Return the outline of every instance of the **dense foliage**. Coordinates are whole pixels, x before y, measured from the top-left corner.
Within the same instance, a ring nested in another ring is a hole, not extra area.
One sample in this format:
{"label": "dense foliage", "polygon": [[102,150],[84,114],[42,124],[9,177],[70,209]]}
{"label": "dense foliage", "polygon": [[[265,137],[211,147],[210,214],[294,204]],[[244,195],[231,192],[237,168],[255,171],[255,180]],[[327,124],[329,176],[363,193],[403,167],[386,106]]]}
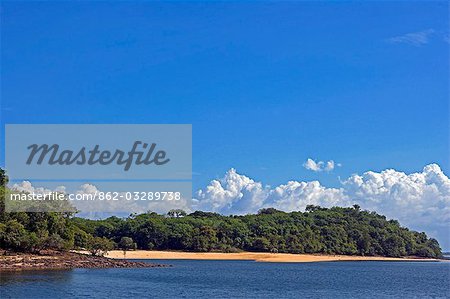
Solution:
{"label": "dense foliage", "polygon": [[[305,212],[293,212],[287,213],[270,208],[261,210],[258,214],[241,216],[224,216],[214,213],[197,211],[187,215],[184,211],[174,210],[165,215],[161,215],[151,212],[138,215],[131,215],[127,218],[112,217],[102,220],[92,220],[75,217],[70,213],[23,213],[5,213],[3,199],[0,203],[0,248],[12,250],[33,252],[48,248],[61,250],[76,248],[88,249],[94,254],[101,254],[114,247],[126,250],[137,248],[141,249],[199,251],[217,251],[230,252],[242,250],[265,252],[314,253],[360,255],[376,255],[397,257],[411,255],[426,257],[438,257],[442,255],[438,242],[422,233],[408,230],[395,221],[373,212],[363,211],[356,205],[351,208],[334,207],[329,209],[316,206],[308,206]],[[1,186],[0,195],[8,191]]]}
{"label": "dense foliage", "polygon": [[223,251],[227,252],[242,250],[299,253],[312,253],[391,256],[396,257],[410,255],[429,257],[440,257],[441,253],[438,242],[434,239],[427,238],[426,234],[412,231],[402,227],[394,220],[387,221],[385,217],[372,212],[361,211],[358,206],[351,208],[334,207],[329,209],[308,205],[307,211],[286,213],[272,209],[263,209],[257,215],[234,216],[223,216],[218,214],[198,211],[183,217],[171,217],[150,213],[130,216],[126,219],[113,217],[103,220],[93,220],[74,218],[71,223],[80,229],[96,236],[104,237],[119,243],[122,237],[131,237],[140,249],[203,251]]}

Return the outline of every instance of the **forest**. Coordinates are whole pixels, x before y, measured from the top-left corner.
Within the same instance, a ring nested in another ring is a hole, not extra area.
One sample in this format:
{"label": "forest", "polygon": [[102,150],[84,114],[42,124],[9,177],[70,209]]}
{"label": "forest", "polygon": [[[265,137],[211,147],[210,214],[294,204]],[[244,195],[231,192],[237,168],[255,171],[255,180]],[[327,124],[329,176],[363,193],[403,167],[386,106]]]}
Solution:
{"label": "forest", "polygon": [[438,241],[429,237],[423,232],[417,232],[401,226],[397,220],[388,220],[385,216],[369,211],[362,210],[359,206],[326,208],[312,205],[306,207],[305,211],[285,212],[270,208],[260,210],[257,214],[224,216],[217,213],[198,211],[189,214],[182,210],[171,210],[165,216],[150,211],[143,214],[133,214],[125,218],[111,217],[101,220],[94,220],[77,217],[75,213],[39,212],[5,212],[5,194],[10,191],[6,188],[7,180],[4,170],[0,170],[0,198],[0,248],[5,250],[37,253],[44,249],[61,250],[84,249],[95,255],[113,249],[173,250],[207,252],[211,251],[226,252],[252,251],[259,252],[341,254],[350,255],[399,257],[412,256],[439,258],[442,254]]}

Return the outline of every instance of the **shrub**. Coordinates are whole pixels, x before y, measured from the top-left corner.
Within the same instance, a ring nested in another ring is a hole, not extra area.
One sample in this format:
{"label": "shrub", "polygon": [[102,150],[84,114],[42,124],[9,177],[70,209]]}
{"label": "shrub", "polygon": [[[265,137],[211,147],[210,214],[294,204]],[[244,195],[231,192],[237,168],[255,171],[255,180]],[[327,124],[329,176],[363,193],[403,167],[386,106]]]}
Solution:
{"label": "shrub", "polygon": [[113,249],[114,247],[114,243],[110,240],[106,238],[102,237],[94,237],[90,239],[88,248],[90,253],[95,256],[104,256],[108,251]]}

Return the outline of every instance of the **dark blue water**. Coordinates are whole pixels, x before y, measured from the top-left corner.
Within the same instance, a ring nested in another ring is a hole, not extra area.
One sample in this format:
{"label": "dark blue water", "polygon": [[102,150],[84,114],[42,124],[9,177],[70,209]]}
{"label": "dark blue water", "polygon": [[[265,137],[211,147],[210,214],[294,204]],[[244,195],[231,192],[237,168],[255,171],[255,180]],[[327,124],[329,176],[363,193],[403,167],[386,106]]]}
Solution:
{"label": "dark blue water", "polygon": [[122,298],[126,297],[191,298],[450,298],[450,263],[446,262],[334,262],[312,263],[262,263],[247,261],[201,261],[172,260],[157,262],[171,264],[172,268],[118,269],[78,269],[63,271],[37,271],[17,273],[0,273],[0,298],[66,298],[71,297]]}

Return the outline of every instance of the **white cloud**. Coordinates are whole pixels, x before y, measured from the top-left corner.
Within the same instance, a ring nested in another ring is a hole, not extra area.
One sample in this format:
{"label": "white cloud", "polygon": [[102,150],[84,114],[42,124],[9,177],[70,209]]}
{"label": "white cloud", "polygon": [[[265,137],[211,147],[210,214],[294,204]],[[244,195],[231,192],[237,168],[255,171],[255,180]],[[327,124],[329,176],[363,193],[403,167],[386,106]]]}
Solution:
{"label": "white cloud", "polygon": [[389,38],[388,41],[392,43],[404,43],[416,46],[420,46],[428,43],[429,41],[430,36],[434,34],[435,31],[432,29],[428,29],[426,30],[419,31],[417,32],[409,33],[402,35]]}
{"label": "white cloud", "polygon": [[379,173],[369,171],[361,175],[353,175],[343,182],[343,189],[347,197],[351,197],[352,199],[368,209],[372,209],[380,212],[391,218],[397,218],[406,224],[450,224],[450,179],[445,175],[437,164],[431,164],[423,168],[423,172],[408,174],[391,169],[385,170]]}
{"label": "white cloud", "polygon": [[316,172],[327,171],[327,172],[331,171],[336,167],[340,167],[341,165],[340,163],[336,163],[332,160],[326,162],[320,161],[317,162],[310,158],[308,158],[306,162],[302,165],[307,169]]}
{"label": "white cloud", "polygon": [[227,214],[240,214],[257,212],[260,208],[271,207],[287,211],[301,210],[310,204],[327,206],[340,205],[348,205],[349,203],[342,189],[324,187],[317,181],[306,182],[290,181],[285,184],[272,188],[255,181],[244,175],[238,174],[233,168],[225,174],[224,178],[218,180],[214,180],[205,188],[197,192],[193,209],[202,209]]}
{"label": "white cloud", "polygon": [[319,205],[326,207],[337,206],[350,206],[357,203],[364,209],[372,210],[385,215],[391,219],[398,219],[401,224],[417,230],[423,230],[438,238],[446,247],[450,246],[448,238],[450,222],[450,179],[445,175],[437,164],[431,164],[423,168],[422,172],[407,174],[391,169],[378,172],[368,171],[361,175],[353,175],[343,181],[341,188],[328,188],[322,185],[317,181],[305,182],[291,181],[273,188],[254,181],[247,176],[238,174],[234,169],[229,170],[223,179],[213,181],[205,188],[197,192],[192,209],[206,210],[226,214],[240,214],[257,212],[260,208],[271,207],[286,211],[303,210],[308,204]]}
{"label": "white cloud", "polygon": [[264,187],[261,183],[253,181],[253,180],[245,176],[238,174],[235,169],[230,169],[226,174],[224,178],[220,180],[213,180],[205,189],[197,191],[197,199],[195,199],[194,204],[195,209],[202,210],[220,211],[227,214],[236,213],[246,213],[246,211],[251,210],[256,206],[262,206],[268,195],[269,187]]}
{"label": "white cloud", "polygon": [[46,188],[40,187],[34,187],[31,182],[27,181],[23,181],[23,182],[17,184],[17,183],[12,186],[12,189],[21,192],[31,193],[43,195],[47,194],[51,192],[58,192],[65,193],[65,187],[63,186],[59,186],[52,190]]}

